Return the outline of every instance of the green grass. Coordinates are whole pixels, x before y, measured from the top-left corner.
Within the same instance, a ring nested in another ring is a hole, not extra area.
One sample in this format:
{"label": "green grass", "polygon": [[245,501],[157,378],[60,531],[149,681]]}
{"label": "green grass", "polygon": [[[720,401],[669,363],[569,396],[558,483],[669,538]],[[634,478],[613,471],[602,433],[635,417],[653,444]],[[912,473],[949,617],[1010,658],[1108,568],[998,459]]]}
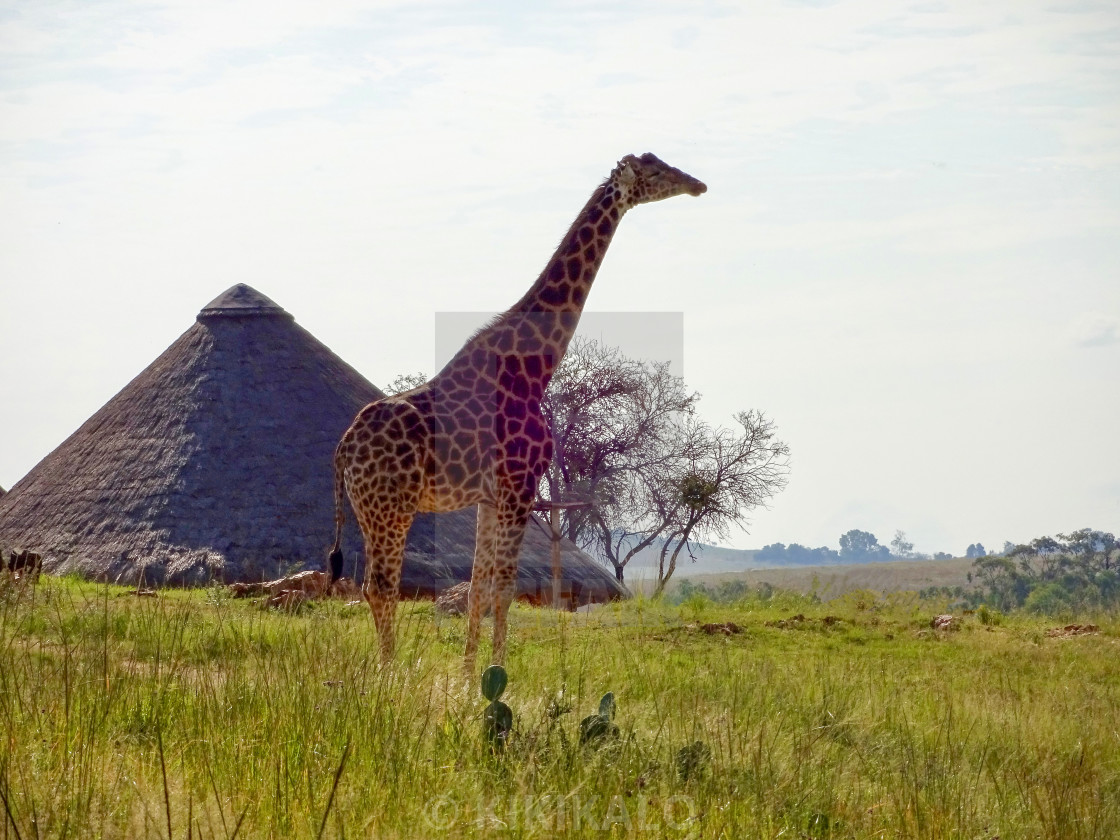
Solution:
{"label": "green grass", "polygon": [[[376,665],[376,637],[367,608],[322,602],[295,615],[268,612],[215,591],[172,591],[136,599],[121,588],[45,578],[37,589],[0,591],[0,837],[490,837],[613,836],[730,837],[1110,838],[1120,825],[1120,627],[1114,617],[1096,617],[1101,634],[1062,640],[1045,637],[1046,622],[1016,615],[985,624],[973,615],[958,632],[934,632],[927,624],[940,605],[858,592],[823,605],[790,593],[723,608],[697,597],[676,608],[641,600],[576,615],[514,607],[508,660],[509,686],[502,698],[515,712],[515,733],[503,755],[491,755],[484,737],[478,679],[461,674],[465,620],[437,615],[430,603],[407,603],[400,609],[397,665],[383,672]],[[596,748],[579,747],[579,724],[609,689],[617,699],[619,737]],[[706,748],[682,777],[679,751],[699,740]],[[709,635],[702,624],[731,621],[742,633]]]}

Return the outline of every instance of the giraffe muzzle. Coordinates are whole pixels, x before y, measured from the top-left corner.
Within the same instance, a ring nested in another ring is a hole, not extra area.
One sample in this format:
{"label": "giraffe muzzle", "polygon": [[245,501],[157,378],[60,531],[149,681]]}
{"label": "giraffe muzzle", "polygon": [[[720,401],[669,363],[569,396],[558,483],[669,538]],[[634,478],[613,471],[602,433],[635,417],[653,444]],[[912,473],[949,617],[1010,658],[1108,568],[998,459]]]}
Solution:
{"label": "giraffe muzzle", "polygon": [[696,179],[690,178],[689,181],[688,193],[693,196],[698,196],[706,192],[708,188],[704,183]]}

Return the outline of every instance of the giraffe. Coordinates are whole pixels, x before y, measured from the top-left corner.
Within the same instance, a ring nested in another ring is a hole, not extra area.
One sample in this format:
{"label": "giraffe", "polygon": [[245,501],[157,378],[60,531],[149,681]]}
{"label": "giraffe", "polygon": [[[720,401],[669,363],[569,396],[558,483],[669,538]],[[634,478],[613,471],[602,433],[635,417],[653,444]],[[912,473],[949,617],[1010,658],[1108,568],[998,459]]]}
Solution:
{"label": "giraffe", "polygon": [[591,286],[623,213],[637,205],[684,194],[697,196],[707,191],[704,183],[648,154],[624,156],[584,206],[539,277],[516,304],[473,335],[439,373],[423,386],[365,405],[339,442],[334,456],[335,540],[328,556],[333,582],[341,576],[343,559],[340,547],[344,513],[343,496],[347,494],[364,537],[366,565],[363,594],[373,612],[383,664],[393,659],[394,621],[407,533],[416,512],[447,512],[477,504],[476,542],[468,604],[468,626],[464,665],[472,671],[478,645],[481,620],[488,608],[493,613],[493,662],[504,663],[507,612],[515,593],[518,555],[540,479],[551,460],[553,444],[539,403],[574,333]]}

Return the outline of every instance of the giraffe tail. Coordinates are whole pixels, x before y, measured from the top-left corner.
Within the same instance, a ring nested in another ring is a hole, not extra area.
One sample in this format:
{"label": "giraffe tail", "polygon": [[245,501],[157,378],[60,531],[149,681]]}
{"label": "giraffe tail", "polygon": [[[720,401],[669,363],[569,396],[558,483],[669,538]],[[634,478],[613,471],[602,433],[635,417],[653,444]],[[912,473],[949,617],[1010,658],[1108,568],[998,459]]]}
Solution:
{"label": "giraffe tail", "polygon": [[334,464],[334,504],[335,535],[334,542],[328,554],[328,564],[330,568],[332,585],[342,576],[344,559],[341,547],[342,532],[345,519],[344,509],[345,499],[344,471],[342,462],[341,447],[335,451]]}

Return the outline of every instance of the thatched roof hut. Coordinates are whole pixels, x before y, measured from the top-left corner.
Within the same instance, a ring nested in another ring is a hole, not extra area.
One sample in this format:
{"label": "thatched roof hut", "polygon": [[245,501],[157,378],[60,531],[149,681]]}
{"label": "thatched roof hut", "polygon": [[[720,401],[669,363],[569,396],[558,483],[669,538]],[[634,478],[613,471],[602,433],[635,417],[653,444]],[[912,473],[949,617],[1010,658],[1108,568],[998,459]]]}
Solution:
{"label": "thatched roof hut", "polygon": [[[0,546],[41,552],[46,571],[131,583],[144,571],[145,579],[197,584],[216,576],[228,581],[265,579],[297,568],[320,568],[333,535],[332,452],[338,440],[362,405],[385,395],[300,326],[286,310],[250,287],[239,283],[202,309],[192,327],[0,499]],[[402,583],[403,595],[432,595],[469,577],[474,541],[474,509],[448,514],[418,516],[410,534]],[[621,597],[626,593],[606,570],[570,543],[563,544],[565,583],[581,602]],[[551,586],[550,542],[540,522],[529,527],[521,557],[519,591],[530,596]],[[348,574],[361,571],[361,537],[348,508],[343,544]]]}

